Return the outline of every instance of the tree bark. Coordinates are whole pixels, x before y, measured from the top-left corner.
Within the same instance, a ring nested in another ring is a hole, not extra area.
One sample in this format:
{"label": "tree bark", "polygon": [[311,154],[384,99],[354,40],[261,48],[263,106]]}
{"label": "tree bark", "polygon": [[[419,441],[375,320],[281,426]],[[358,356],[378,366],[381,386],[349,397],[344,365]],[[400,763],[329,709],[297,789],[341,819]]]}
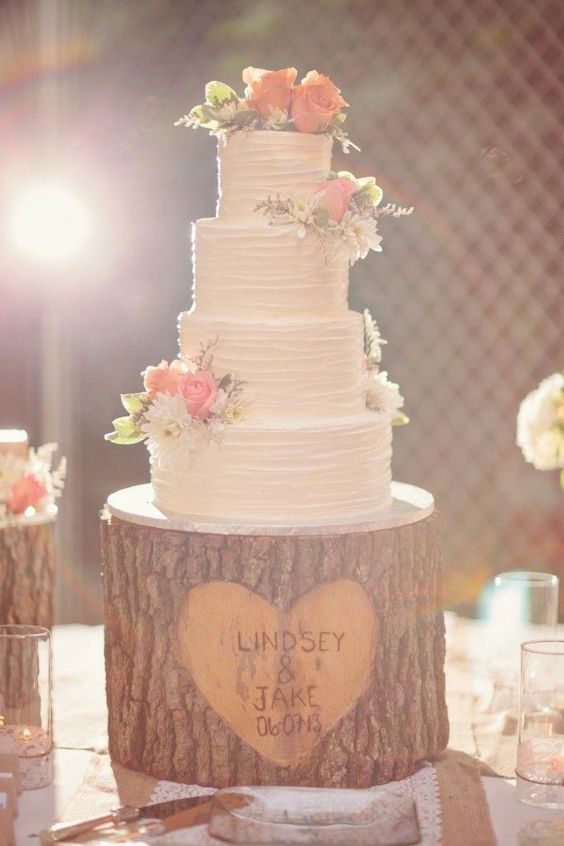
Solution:
{"label": "tree bark", "polygon": [[25,526],[8,526],[0,529],[0,624],[27,624],[51,628],[53,624],[53,602],[56,556],[56,547],[54,537],[54,523]]}
{"label": "tree bark", "polygon": [[413,774],[419,761],[439,753],[448,743],[448,723],[444,691],[444,627],[442,609],[442,573],[435,516],[400,528],[352,534],[284,537],[217,535],[149,528],[112,517],[101,521],[106,637],[105,647],[110,749],[114,761],[160,778],[220,787],[236,784],[284,784],[363,788]]}

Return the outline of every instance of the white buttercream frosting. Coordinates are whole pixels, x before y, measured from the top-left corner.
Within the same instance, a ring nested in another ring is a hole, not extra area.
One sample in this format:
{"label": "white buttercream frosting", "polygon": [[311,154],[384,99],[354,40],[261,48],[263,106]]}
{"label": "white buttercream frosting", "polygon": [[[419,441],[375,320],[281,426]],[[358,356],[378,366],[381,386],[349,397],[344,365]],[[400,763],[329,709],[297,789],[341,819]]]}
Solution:
{"label": "white buttercream frosting", "polygon": [[312,193],[318,185],[326,179],[331,167],[331,154],[332,140],[328,135],[291,132],[257,131],[250,132],[240,131],[218,141],[218,181],[219,187],[218,216],[225,219],[242,219],[253,216],[256,205],[270,195],[293,195],[304,197]]}
{"label": "white buttercream frosting", "polygon": [[312,423],[296,422],[277,426],[244,423],[226,428],[220,443],[213,441],[185,454],[184,459],[171,467],[162,467],[157,463],[152,463],[152,479],[156,506],[162,510],[196,517],[261,522],[293,521],[306,523],[367,515],[391,503],[391,425],[389,416],[367,411],[343,420],[330,419]]}
{"label": "white buttercream frosting", "polygon": [[271,418],[283,420],[304,417],[336,417],[360,412],[364,408],[362,318],[357,312],[345,312],[340,318],[289,320],[262,320],[222,319],[202,317],[197,313],[184,313],[180,318],[180,355],[188,365],[208,339],[219,339],[213,349],[215,370],[220,377],[230,371],[245,382],[244,401],[251,403],[250,413],[253,419]]}
{"label": "white buttercream frosting", "polygon": [[391,414],[366,410],[362,316],[347,309],[348,268],[345,260],[329,261],[313,234],[302,239],[284,227],[270,227],[255,207],[269,195],[307,197],[330,171],[331,138],[295,132],[237,132],[219,142],[219,188],[218,218],[197,221],[193,230],[195,304],[191,312],[180,315],[180,354],[187,362],[215,337],[213,368],[218,377],[228,372],[245,381],[242,398],[247,407],[244,422],[226,426],[219,439],[203,440],[171,466],[153,456],[151,470],[156,505],[164,511],[200,519],[298,525],[367,517],[391,503]]}
{"label": "white buttercream frosting", "polygon": [[325,255],[318,239],[311,232],[302,239],[297,238],[295,232],[279,227],[270,226],[257,215],[257,222],[240,222],[208,219],[198,220],[193,229],[194,285],[194,300],[199,314],[221,317],[227,315],[244,319],[256,317],[316,317],[342,314],[347,310],[348,262],[342,257],[332,260]]}

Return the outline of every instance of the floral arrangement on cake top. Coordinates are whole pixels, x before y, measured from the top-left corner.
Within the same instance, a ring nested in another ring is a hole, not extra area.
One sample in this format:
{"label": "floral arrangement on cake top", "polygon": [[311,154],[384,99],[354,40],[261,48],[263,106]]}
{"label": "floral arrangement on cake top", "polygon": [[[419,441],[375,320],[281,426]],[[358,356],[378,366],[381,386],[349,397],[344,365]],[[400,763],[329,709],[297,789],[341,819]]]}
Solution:
{"label": "floral arrangement on cake top", "polygon": [[391,414],[393,426],[404,425],[409,422],[409,418],[401,410],[404,404],[404,399],[397,384],[389,381],[387,372],[378,370],[382,357],[381,346],[387,343],[381,336],[378,326],[372,317],[369,310],[365,309],[363,313],[364,347],[365,380],[366,390],[366,404],[368,409]]}
{"label": "floral arrangement on cake top", "polygon": [[278,195],[269,197],[257,205],[255,211],[263,211],[270,225],[283,225],[295,231],[301,239],[310,231],[319,237],[327,257],[332,260],[341,254],[346,255],[351,265],[359,258],[365,258],[370,249],[380,252],[382,237],[378,232],[377,219],[386,216],[400,217],[412,214],[413,208],[398,207],[394,204],[379,205],[384,194],[373,177],[358,178],[348,171],[330,172],[328,179],[320,185],[308,199],[283,198]]}
{"label": "floral arrangement on cake top", "polygon": [[240,422],[245,417],[245,408],[240,399],[244,383],[229,373],[218,378],[213,369],[213,348],[219,342],[217,337],[201,348],[189,366],[178,359],[170,363],[164,360],[158,366],[150,366],[142,373],[145,391],[138,393],[121,394],[122,403],[128,415],[113,420],[114,431],[105,436],[106,440],[119,444],[132,444],[145,441],[151,455],[162,462],[175,461],[184,451],[196,448],[203,440],[219,439],[226,426]]}
{"label": "floral arrangement on cake top", "polygon": [[526,460],[539,470],[560,470],[560,483],[564,490],[564,372],[557,372],[541,381],[536,389],[529,393],[521,403],[517,418],[517,444],[521,449]]}
{"label": "floral arrangement on cake top", "polygon": [[307,133],[332,135],[346,153],[350,146],[354,147],[343,128],[347,116],[342,110],[349,105],[343,98],[340,91],[329,77],[312,70],[296,85],[297,71],[294,67],[275,70],[247,67],[241,74],[246,86],[243,97],[239,97],[235,91],[225,83],[216,81],[209,82],[205,88],[205,102],[194,107],[174,124],[193,128],[202,127],[217,135],[224,135],[240,129],[255,130],[292,131]]}
{"label": "floral arrangement on cake top", "polygon": [[53,457],[59,446],[54,443],[48,443],[36,449],[30,448],[26,458],[10,453],[0,455],[0,519],[5,520],[27,517],[52,511],[56,500],[62,494],[66,473],[66,459],[61,458],[56,468],[53,468]]}

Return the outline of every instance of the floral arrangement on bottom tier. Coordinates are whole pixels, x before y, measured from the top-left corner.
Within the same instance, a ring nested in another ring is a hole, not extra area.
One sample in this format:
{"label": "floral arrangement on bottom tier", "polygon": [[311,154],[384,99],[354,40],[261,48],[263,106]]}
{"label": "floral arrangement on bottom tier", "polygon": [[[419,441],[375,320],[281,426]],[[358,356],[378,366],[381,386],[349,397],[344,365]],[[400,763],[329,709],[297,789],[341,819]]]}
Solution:
{"label": "floral arrangement on bottom tier", "polygon": [[213,371],[213,349],[217,342],[217,338],[200,348],[200,353],[191,361],[192,367],[179,360],[169,363],[164,360],[157,366],[149,366],[143,373],[145,391],[138,393],[121,394],[122,403],[129,415],[113,420],[114,430],[105,439],[118,444],[133,444],[145,441],[151,455],[161,463],[174,463],[185,450],[195,449],[204,441],[219,439],[226,426],[238,423],[245,418],[245,407],[241,399],[244,383],[230,372],[220,377]]}
{"label": "floral arrangement on bottom tier", "polygon": [[386,216],[401,217],[412,214],[413,208],[399,207],[391,203],[380,206],[384,191],[376,184],[374,177],[357,178],[350,171],[330,172],[329,178],[318,186],[309,198],[270,196],[256,206],[255,211],[262,211],[270,225],[284,226],[302,239],[310,231],[318,237],[328,260],[333,260],[340,255],[346,256],[351,266],[357,259],[365,258],[370,249],[380,252],[382,238],[377,229],[378,218]]}
{"label": "floral arrangement on bottom tier", "polygon": [[530,392],[521,403],[517,418],[517,444],[521,449],[526,460],[539,470],[560,470],[560,483],[564,490],[564,372],[556,372],[540,382],[537,388]]}
{"label": "floral arrangement on bottom tier", "polygon": [[26,459],[10,453],[0,455],[0,520],[17,520],[52,511],[56,500],[62,494],[66,472],[66,459],[61,458],[56,468],[52,468],[54,455],[58,448],[58,444],[50,443],[35,449],[31,448]]}
{"label": "floral arrangement on bottom tier", "polygon": [[380,371],[379,367],[382,356],[381,346],[387,343],[381,336],[378,326],[372,317],[369,310],[365,309],[363,313],[364,348],[366,403],[368,409],[390,414],[394,426],[404,425],[409,422],[409,418],[401,410],[404,404],[404,399],[400,392],[399,385],[388,380],[388,375],[386,371]]}

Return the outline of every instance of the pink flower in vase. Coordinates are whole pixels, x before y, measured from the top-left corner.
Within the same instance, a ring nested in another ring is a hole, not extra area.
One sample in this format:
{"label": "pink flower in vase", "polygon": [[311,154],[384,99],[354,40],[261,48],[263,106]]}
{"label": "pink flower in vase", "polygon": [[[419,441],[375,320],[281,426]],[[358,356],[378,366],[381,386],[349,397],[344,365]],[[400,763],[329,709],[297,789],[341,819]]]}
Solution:
{"label": "pink flower in vase", "polygon": [[200,370],[193,373],[188,373],[182,376],[179,383],[178,393],[183,397],[186,403],[189,414],[201,420],[207,420],[211,413],[211,408],[217,396],[218,388],[213,376],[208,370]]}
{"label": "pink flower in vase", "polygon": [[18,481],[13,484],[6,502],[7,509],[15,514],[23,514],[30,507],[34,506],[46,495],[47,491],[42,482],[35,476],[31,474],[26,474]]}
{"label": "pink flower in vase", "polygon": [[335,222],[339,223],[348,210],[351,196],[357,191],[357,186],[353,181],[345,177],[341,177],[328,180],[321,184],[315,196],[318,200],[318,204],[328,210],[330,219]]}
{"label": "pink flower in vase", "polygon": [[177,393],[182,373],[168,364],[166,361],[162,361],[159,366],[151,366],[147,367],[143,374],[144,378],[144,388],[152,399],[159,393],[164,393],[173,395]]}

